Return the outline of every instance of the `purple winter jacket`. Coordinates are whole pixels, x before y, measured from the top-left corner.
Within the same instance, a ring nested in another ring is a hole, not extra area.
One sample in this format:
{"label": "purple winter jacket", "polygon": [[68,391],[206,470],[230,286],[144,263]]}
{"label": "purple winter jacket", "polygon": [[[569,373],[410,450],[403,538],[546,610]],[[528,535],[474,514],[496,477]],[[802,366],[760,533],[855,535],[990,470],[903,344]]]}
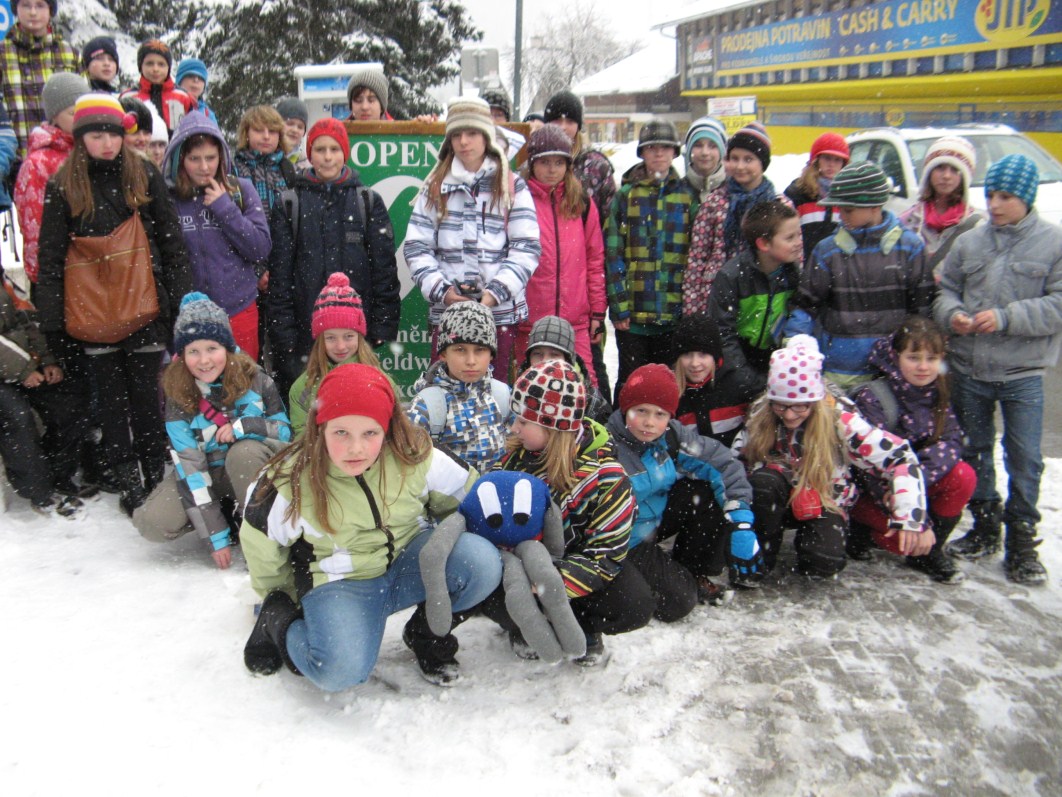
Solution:
{"label": "purple winter jacket", "polygon": [[[946,413],[945,427],[938,442],[929,442],[936,428],[935,404],[938,394],[936,382],[925,387],[916,387],[905,380],[900,372],[897,355],[891,348],[891,336],[877,340],[871,350],[868,362],[886,380],[898,403],[899,413],[894,433],[910,441],[922,466],[926,488],[931,487],[950,472],[960,459],[963,452],[963,433],[953,409],[949,406]],[[854,400],[860,412],[868,422],[884,429],[887,424],[886,414],[879,400],[869,388],[865,387],[855,395]],[[884,494],[884,485],[871,483],[866,486],[879,498]]]}
{"label": "purple winter jacket", "polygon": [[189,199],[179,199],[174,191],[182,146],[192,135],[205,134],[215,138],[221,146],[222,172],[231,175],[231,160],[229,150],[217,125],[197,110],[184,116],[167,148],[164,171],[179,219],[191,265],[193,289],[205,293],[231,317],[246,309],[256,300],[258,276],[255,266],[267,260],[271,249],[269,222],[254,184],[247,179],[228,177],[238,183],[240,195],[225,194],[208,206],[204,205],[202,192]]}

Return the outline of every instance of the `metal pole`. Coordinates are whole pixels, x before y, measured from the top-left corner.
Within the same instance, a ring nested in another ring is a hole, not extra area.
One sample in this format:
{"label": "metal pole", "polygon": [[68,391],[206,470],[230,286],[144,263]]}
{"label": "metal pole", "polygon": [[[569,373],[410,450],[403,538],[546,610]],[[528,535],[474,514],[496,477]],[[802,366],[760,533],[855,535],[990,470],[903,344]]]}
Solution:
{"label": "metal pole", "polygon": [[513,115],[513,121],[520,121],[523,117],[521,106],[522,62],[522,24],[523,0],[516,0],[515,41],[514,70]]}

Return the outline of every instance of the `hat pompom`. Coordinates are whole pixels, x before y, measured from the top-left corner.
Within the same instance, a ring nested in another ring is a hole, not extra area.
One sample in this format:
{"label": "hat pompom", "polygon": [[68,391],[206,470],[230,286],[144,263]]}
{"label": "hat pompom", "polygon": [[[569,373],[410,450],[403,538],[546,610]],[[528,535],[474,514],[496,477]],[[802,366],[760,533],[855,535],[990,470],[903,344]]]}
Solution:
{"label": "hat pompom", "polygon": [[341,272],[334,272],[328,277],[327,286],[333,288],[346,288],[350,287],[350,281],[348,276]]}
{"label": "hat pompom", "polygon": [[803,347],[811,353],[817,354],[821,353],[816,339],[808,334],[796,334],[787,343],[786,348],[795,349]]}
{"label": "hat pompom", "polygon": [[135,114],[126,111],[122,118],[122,125],[127,134],[132,134],[137,132],[138,128],[137,118]]}
{"label": "hat pompom", "polygon": [[180,303],[180,309],[184,309],[188,305],[194,302],[209,300],[208,296],[201,292],[192,291],[186,294],[182,299]]}

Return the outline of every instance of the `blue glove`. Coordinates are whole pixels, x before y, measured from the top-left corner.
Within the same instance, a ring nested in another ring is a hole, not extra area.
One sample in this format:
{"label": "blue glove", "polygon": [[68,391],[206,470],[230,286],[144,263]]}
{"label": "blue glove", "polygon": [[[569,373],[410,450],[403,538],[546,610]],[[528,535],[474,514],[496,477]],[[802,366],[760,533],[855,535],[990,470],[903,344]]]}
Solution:
{"label": "blue glove", "polygon": [[729,574],[731,584],[746,587],[758,587],[767,571],[761,548],[751,522],[752,512],[743,504],[741,509],[727,512],[733,523],[727,557]]}

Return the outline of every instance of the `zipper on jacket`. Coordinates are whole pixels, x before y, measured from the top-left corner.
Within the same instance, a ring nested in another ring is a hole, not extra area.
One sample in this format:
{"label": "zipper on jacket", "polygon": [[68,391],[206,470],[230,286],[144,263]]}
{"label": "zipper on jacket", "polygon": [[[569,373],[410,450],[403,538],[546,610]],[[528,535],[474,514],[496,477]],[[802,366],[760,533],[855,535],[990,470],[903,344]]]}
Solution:
{"label": "zipper on jacket", "polygon": [[373,495],[363,476],[360,475],[355,477],[357,482],[363,491],[370,508],[376,528],[382,532],[386,536],[387,564],[389,568],[395,557],[395,539],[389,528],[382,522],[382,518]]}
{"label": "zipper on jacket", "polygon": [[555,233],[556,260],[557,266],[556,270],[555,289],[555,315],[560,316],[561,273],[561,260],[560,237],[559,224],[557,212],[555,188],[550,193],[551,206],[553,213],[553,221]]}

